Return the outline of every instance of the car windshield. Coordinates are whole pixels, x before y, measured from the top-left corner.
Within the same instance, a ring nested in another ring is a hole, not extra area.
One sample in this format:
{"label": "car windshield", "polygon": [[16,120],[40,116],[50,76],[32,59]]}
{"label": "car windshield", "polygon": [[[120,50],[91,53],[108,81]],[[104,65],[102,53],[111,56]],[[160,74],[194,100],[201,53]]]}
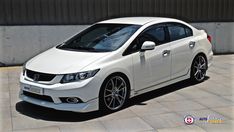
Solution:
{"label": "car windshield", "polygon": [[56,47],[60,49],[71,50],[85,51],[94,52],[104,52],[113,51],[119,48],[139,29],[140,25],[119,24],[118,24],[96,24],[87,29],[71,38],[66,42]]}

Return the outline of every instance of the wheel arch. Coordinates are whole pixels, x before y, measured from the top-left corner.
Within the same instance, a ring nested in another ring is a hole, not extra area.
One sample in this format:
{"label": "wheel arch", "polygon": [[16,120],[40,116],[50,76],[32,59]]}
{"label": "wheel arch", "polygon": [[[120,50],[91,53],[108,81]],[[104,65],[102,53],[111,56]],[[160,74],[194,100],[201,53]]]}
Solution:
{"label": "wheel arch", "polygon": [[206,62],[208,62],[206,54],[203,52],[199,52],[193,57],[192,62],[190,66],[191,68],[193,63],[193,62],[196,57],[200,55],[204,56],[206,60]]}
{"label": "wheel arch", "polygon": [[[131,85],[130,81],[127,75],[122,72],[114,72],[110,74],[104,79],[103,83],[102,81],[101,90],[102,88],[103,86],[107,80],[111,77],[116,75],[120,76],[124,78],[125,81],[126,79],[126,81],[128,88],[127,86],[128,91],[127,89],[128,93],[127,92],[128,95],[126,96],[130,97]],[[102,91],[100,90],[99,91],[99,97]]]}
{"label": "wheel arch", "polygon": [[117,75],[123,77],[123,78],[126,82],[127,86],[127,94],[126,99],[127,101],[130,96],[130,92],[131,88],[130,88],[131,86],[130,81],[126,74],[125,74],[121,72],[114,72],[110,74],[104,79],[104,81],[102,83],[101,87],[99,91],[99,110],[105,110],[103,111],[107,110],[102,108],[105,108],[106,106],[104,107],[104,104],[102,95],[101,95],[104,91],[104,86],[110,78]]}
{"label": "wheel arch", "polygon": [[[193,58],[191,64],[190,63],[190,67],[189,74],[191,79],[191,73],[192,75],[191,71],[192,67],[194,61],[197,56],[201,55],[205,58],[206,62],[208,62],[206,54],[203,52],[198,52]],[[207,66],[206,67],[208,68],[208,63],[206,63]]]}

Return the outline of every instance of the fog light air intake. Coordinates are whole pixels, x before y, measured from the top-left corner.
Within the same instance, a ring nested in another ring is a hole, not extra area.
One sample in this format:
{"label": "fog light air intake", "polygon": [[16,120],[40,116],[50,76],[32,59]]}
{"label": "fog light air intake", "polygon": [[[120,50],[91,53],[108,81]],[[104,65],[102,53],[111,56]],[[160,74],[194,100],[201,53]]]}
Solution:
{"label": "fog light air intake", "polygon": [[67,103],[74,104],[80,103],[84,102],[80,99],[76,97],[61,97],[60,99],[62,103]]}

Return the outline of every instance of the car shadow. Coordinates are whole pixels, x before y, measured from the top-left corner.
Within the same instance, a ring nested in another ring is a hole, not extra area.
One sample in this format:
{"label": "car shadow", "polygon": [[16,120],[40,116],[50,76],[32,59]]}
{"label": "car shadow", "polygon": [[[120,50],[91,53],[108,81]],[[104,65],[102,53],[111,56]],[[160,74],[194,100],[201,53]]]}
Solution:
{"label": "car shadow", "polygon": [[[112,113],[113,112],[94,111],[95,112],[82,113],[63,111],[61,111],[43,107],[35,105],[22,101],[15,104],[16,111],[22,114],[32,118],[44,120],[49,121],[71,122],[78,122],[90,120],[107,115]],[[180,82],[164,87],[160,88],[144,94],[135,97],[130,99],[123,109],[127,108],[134,105],[147,105],[147,104],[143,102],[162,96],[181,89],[186,88],[193,85],[197,85],[194,83],[189,82],[191,81],[185,80]],[[209,77],[206,77],[205,81],[209,79]]]}

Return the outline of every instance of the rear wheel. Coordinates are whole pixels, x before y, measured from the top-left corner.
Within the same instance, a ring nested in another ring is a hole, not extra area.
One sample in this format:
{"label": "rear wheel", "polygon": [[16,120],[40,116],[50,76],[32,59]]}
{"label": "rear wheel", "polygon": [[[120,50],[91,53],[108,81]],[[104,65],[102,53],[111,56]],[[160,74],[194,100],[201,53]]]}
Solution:
{"label": "rear wheel", "polygon": [[206,75],[207,67],[207,62],[205,57],[203,56],[205,55],[198,55],[198,57],[197,55],[193,61],[191,68],[191,80],[194,82],[200,82],[204,81]]}
{"label": "rear wheel", "polygon": [[103,110],[117,111],[118,110],[122,108],[122,107],[125,103],[128,98],[128,90],[129,86],[125,78],[119,75],[114,75],[109,77],[104,81],[104,82],[101,88],[99,99],[100,107]]}

